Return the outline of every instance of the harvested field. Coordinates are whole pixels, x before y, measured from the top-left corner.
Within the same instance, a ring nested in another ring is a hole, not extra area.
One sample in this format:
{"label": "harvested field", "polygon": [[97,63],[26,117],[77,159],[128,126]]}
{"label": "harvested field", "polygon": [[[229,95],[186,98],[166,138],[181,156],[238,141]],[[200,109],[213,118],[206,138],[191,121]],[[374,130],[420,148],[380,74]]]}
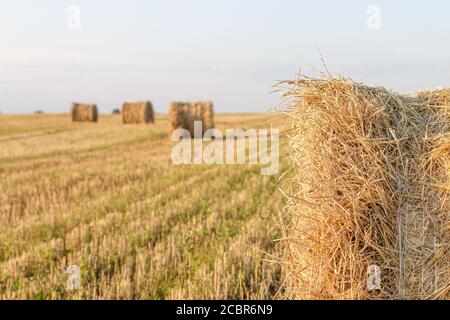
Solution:
{"label": "harvested field", "polygon": [[[46,114],[37,116],[0,116],[0,298],[49,299],[192,299],[252,299],[273,298],[280,285],[280,265],[268,261],[281,254],[275,240],[280,236],[274,220],[283,205],[283,200],[277,189],[277,177],[262,177],[258,166],[231,166],[221,165],[175,166],[170,163],[171,144],[167,136],[168,117],[158,115],[154,126],[123,126],[121,115],[103,116],[95,127],[86,122],[74,126],[65,115]],[[217,128],[265,128],[275,121],[273,116],[255,115],[219,115],[216,119]],[[66,289],[66,268],[77,264],[81,269],[81,290],[72,292]]]}

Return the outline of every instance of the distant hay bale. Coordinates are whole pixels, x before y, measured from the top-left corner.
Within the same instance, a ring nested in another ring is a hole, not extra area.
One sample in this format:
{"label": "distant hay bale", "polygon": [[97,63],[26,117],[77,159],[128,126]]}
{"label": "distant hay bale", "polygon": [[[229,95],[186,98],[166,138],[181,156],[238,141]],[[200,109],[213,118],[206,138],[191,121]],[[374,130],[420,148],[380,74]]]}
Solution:
{"label": "distant hay bale", "polygon": [[169,109],[169,113],[168,117],[169,121],[169,132],[170,136],[176,129],[185,129],[189,131],[192,138],[194,135],[194,125],[195,121],[201,121],[203,130],[202,131],[202,135],[208,130],[214,128],[214,117],[213,104],[210,102],[199,102],[191,103],[175,102],[171,102]]}
{"label": "distant hay bale", "polygon": [[123,122],[126,124],[154,123],[154,113],[152,105],[148,100],[143,102],[131,103],[124,103],[122,111],[123,117]]}
{"label": "distant hay bale", "polygon": [[123,104],[122,111],[123,123],[128,124],[135,124],[154,123],[154,114],[152,104],[148,101],[139,102],[133,103],[126,102]]}
{"label": "distant hay bale", "polygon": [[94,104],[86,104],[74,103],[72,104],[71,113],[72,121],[75,122],[97,122],[98,120],[98,110],[96,105]]}
{"label": "distant hay bale", "polygon": [[[450,172],[449,103],[437,102],[438,94],[433,94],[431,98],[401,96],[383,88],[374,88],[355,83],[343,78],[316,80],[308,78],[289,82],[290,112],[294,124],[290,140],[290,157],[293,164],[293,174],[284,181],[283,188],[288,196],[285,211],[291,219],[284,237],[286,241],[285,261],[287,277],[287,295],[294,299],[450,299],[450,223],[449,210]],[[381,269],[381,289],[367,287],[375,268]]]}
{"label": "distant hay bale", "polygon": [[169,125],[169,134],[171,135],[175,130],[180,129],[185,129],[189,131],[192,137],[194,133],[194,117],[192,114],[192,110],[191,105],[187,103],[177,102],[173,102],[170,104],[168,117]]}

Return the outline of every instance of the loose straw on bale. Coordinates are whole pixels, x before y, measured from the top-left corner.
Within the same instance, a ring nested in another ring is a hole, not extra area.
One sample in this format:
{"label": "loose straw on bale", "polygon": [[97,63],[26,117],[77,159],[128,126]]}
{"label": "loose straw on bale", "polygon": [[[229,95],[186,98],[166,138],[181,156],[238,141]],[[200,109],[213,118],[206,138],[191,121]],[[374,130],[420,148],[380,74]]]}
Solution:
{"label": "loose straw on bale", "polygon": [[189,131],[192,138],[194,135],[194,121],[202,121],[202,135],[208,130],[214,128],[214,115],[213,106],[212,102],[198,102],[194,103],[172,102],[169,108],[169,134],[170,134],[177,129],[185,129]]}
{"label": "loose straw on bale", "polygon": [[71,113],[71,117],[73,122],[97,122],[98,120],[98,110],[96,105],[94,104],[86,104],[74,103],[72,104]]}
{"label": "loose straw on bale", "polygon": [[154,123],[154,114],[152,105],[149,101],[140,102],[132,103],[126,102],[123,104],[122,111],[123,123],[128,124]]}
{"label": "loose straw on bale", "polygon": [[[354,83],[344,78],[321,80],[302,78],[297,81],[289,81],[290,89],[286,95],[290,100],[293,128],[290,140],[290,155],[293,165],[293,174],[285,182],[284,188],[289,199],[285,210],[292,219],[286,232],[287,296],[297,299],[450,299],[449,175],[449,103],[439,98],[444,94],[431,93],[426,97],[404,97],[380,87],[376,88]],[[381,290],[372,290],[367,286],[369,266],[378,266],[381,271]]]}

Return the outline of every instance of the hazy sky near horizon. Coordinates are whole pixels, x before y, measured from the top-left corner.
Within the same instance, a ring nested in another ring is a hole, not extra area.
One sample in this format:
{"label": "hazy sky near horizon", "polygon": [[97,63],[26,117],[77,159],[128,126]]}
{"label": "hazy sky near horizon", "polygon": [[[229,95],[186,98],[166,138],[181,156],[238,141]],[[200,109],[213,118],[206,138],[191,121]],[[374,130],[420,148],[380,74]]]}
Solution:
{"label": "hazy sky near horizon", "polygon": [[[450,86],[450,0],[417,1],[357,0],[338,1],[332,0],[307,1],[295,0],[127,0],[59,0],[0,0],[0,111],[4,113],[27,113],[42,109],[46,112],[66,112],[71,101],[92,102],[99,104],[101,112],[109,112],[126,101],[151,99],[157,112],[165,113],[170,100],[213,100],[217,112],[256,112],[270,110],[277,100],[277,94],[270,94],[272,85],[278,80],[294,78],[299,69],[309,75],[314,75],[307,62],[321,67],[316,45],[320,47],[331,73],[343,73],[354,80],[374,85],[383,85],[401,92],[409,92],[428,87]],[[81,8],[80,29],[72,30],[66,26],[70,16],[66,10],[71,4]],[[372,4],[380,9],[379,29],[368,29],[367,22],[373,21],[374,11],[367,11]]]}

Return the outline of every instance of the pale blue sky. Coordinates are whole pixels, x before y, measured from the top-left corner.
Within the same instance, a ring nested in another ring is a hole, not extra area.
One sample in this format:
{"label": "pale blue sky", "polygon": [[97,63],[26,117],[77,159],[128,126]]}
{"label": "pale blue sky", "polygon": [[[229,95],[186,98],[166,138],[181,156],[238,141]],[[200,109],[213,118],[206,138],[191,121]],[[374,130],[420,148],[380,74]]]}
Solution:
{"label": "pale blue sky", "polygon": [[[277,95],[269,95],[276,80],[293,78],[300,67],[307,74],[312,74],[307,62],[319,65],[315,43],[320,47],[331,72],[342,72],[355,80],[377,85],[382,85],[407,93],[424,87],[450,86],[450,0],[415,1],[399,0],[394,1],[336,0],[303,1],[299,0],[123,0],[0,0],[0,110],[4,113],[32,112],[39,109],[49,112],[66,112],[72,100],[97,103],[102,112],[109,112],[126,101],[151,99],[157,112],[165,113],[170,100],[213,100],[218,112],[252,112],[269,110],[276,101]],[[66,29],[66,8],[73,3],[81,8],[81,29],[74,31]],[[368,15],[366,11],[369,5],[377,5],[381,10],[381,30],[369,30],[366,25]]]}

